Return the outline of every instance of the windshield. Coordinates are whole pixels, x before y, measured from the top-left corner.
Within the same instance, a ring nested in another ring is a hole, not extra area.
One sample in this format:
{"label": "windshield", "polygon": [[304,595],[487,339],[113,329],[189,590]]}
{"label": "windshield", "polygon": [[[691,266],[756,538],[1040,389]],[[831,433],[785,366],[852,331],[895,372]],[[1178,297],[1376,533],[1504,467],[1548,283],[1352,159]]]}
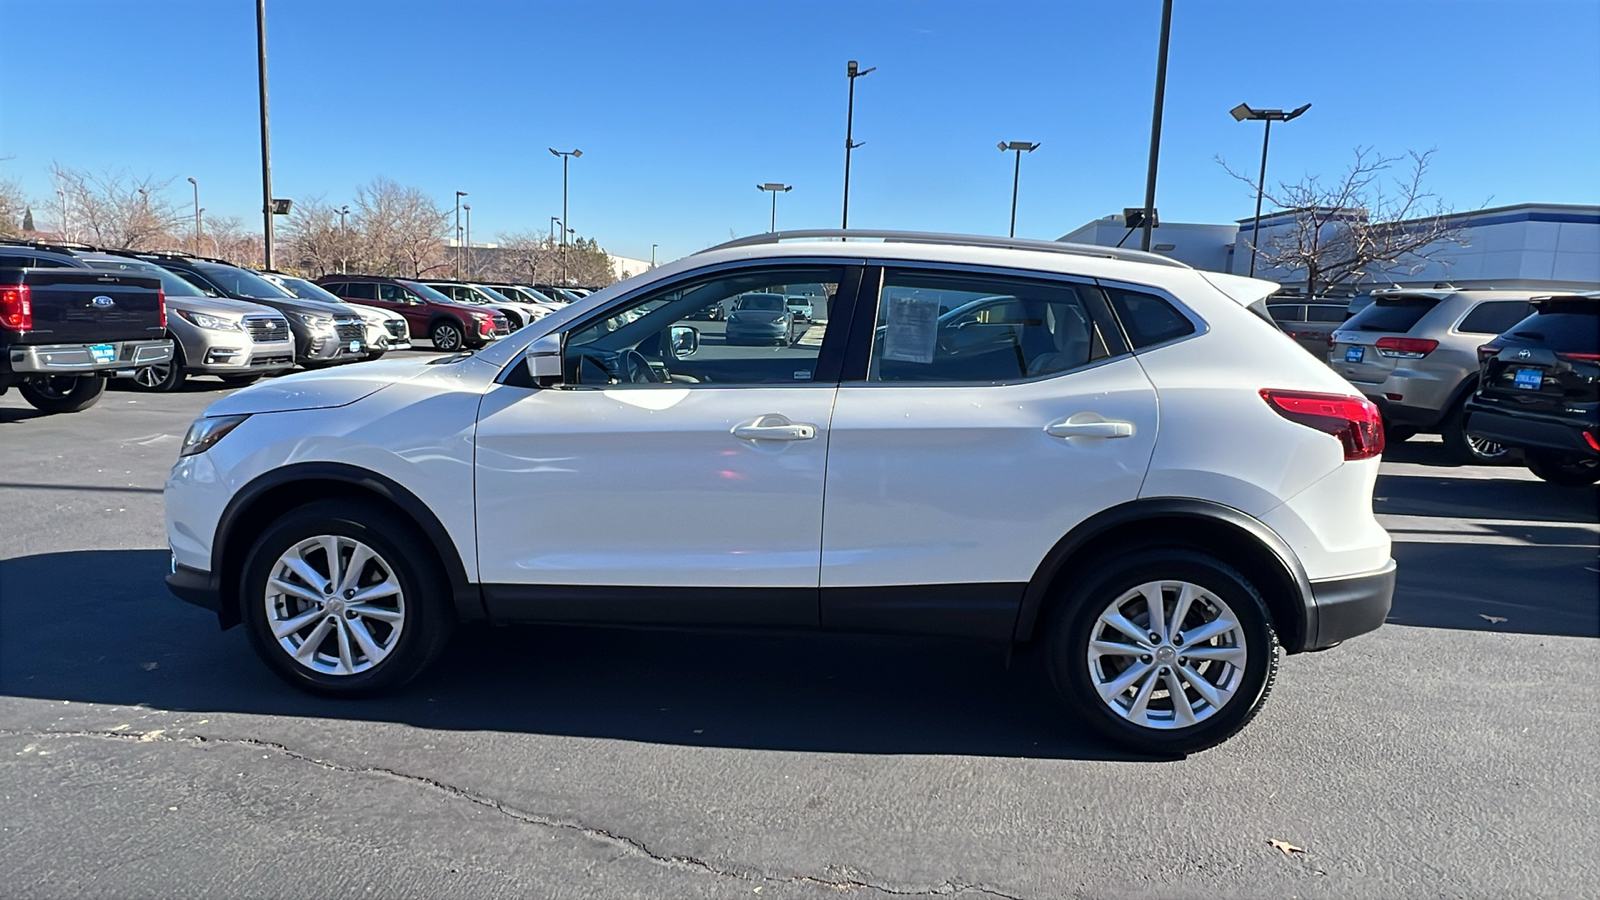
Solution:
{"label": "windshield", "polygon": [[111,271],[122,271],[155,277],[160,279],[164,293],[168,296],[204,296],[204,292],[192,284],[173,273],[156,265],[128,260],[113,260],[87,259],[87,263],[94,268]]}
{"label": "windshield", "polygon": [[485,286],[476,285],[471,287],[487,297],[490,302],[501,303],[508,303],[515,302],[509,297],[492,288]]}
{"label": "windshield", "polygon": [[406,280],[398,280],[396,282],[430,303],[450,304],[455,302],[452,298],[427,285],[418,282]]}
{"label": "windshield", "polygon": [[294,294],[302,299],[339,303],[346,303],[346,300],[311,282],[290,276],[276,276],[283,286]]}
{"label": "windshield", "polygon": [[295,297],[288,289],[281,288],[252,272],[229,265],[203,262],[192,264],[231,296],[252,299],[280,300]]}

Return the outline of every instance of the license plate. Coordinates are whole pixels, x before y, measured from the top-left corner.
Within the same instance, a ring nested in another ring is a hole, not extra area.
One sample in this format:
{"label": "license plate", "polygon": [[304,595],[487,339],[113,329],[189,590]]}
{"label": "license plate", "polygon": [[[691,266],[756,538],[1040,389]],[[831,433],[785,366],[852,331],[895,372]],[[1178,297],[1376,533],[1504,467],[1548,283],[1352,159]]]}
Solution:
{"label": "license plate", "polygon": [[116,349],[114,344],[98,344],[89,346],[94,362],[99,363],[113,362],[116,358]]}
{"label": "license plate", "polygon": [[349,342],[348,348],[349,352],[359,352],[361,349],[361,340],[353,340]]}
{"label": "license plate", "polygon": [[1347,348],[1344,359],[1347,362],[1355,363],[1363,361],[1365,347],[1359,346]]}
{"label": "license plate", "polygon": [[1524,368],[1516,371],[1514,378],[1514,387],[1519,389],[1538,390],[1542,387],[1542,370]]}

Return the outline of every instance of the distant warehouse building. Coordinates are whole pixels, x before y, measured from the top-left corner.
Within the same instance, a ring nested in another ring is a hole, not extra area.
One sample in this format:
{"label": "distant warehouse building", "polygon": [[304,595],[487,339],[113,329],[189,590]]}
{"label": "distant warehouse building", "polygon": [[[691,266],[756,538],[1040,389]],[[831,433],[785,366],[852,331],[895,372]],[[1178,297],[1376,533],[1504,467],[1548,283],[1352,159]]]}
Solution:
{"label": "distant warehouse building", "polygon": [[[1340,284],[1334,293],[1346,295],[1383,287],[1430,287],[1447,284],[1462,288],[1561,290],[1600,288],[1600,206],[1528,203],[1459,213],[1449,218],[1459,229],[1458,241],[1429,246],[1423,253],[1432,259],[1403,260],[1381,272],[1370,273],[1358,284]],[[1163,223],[1153,229],[1151,250],[1204,270],[1248,274],[1253,222],[1249,217],[1231,225]],[[1061,241],[1107,246],[1139,247],[1140,234],[1125,227],[1123,216],[1113,215],[1089,223],[1061,237]],[[1289,234],[1295,223],[1295,212],[1284,211],[1262,216],[1260,247],[1270,247],[1276,237]],[[1258,259],[1256,276],[1280,282],[1288,293],[1305,290],[1305,273],[1271,268]],[[1342,213],[1353,218],[1365,215],[1360,209]]]}

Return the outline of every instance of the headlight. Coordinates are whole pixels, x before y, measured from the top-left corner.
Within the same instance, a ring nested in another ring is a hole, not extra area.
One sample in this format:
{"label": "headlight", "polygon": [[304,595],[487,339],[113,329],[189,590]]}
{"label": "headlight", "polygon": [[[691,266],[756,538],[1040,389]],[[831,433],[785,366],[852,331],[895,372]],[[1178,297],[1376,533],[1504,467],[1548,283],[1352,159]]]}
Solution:
{"label": "headlight", "polygon": [[224,319],[200,313],[177,310],[177,314],[187,321],[203,329],[225,331],[243,331],[242,326],[237,322]]}
{"label": "headlight", "polygon": [[196,420],[191,426],[184,438],[179,453],[180,458],[201,453],[209,449],[235,428],[247,419],[249,415],[234,415],[230,416],[204,417]]}
{"label": "headlight", "polygon": [[308,326],[314,328],[331,328],[334,320],[330,317],[312,314],[298,313],[293,314],[303,323]]}

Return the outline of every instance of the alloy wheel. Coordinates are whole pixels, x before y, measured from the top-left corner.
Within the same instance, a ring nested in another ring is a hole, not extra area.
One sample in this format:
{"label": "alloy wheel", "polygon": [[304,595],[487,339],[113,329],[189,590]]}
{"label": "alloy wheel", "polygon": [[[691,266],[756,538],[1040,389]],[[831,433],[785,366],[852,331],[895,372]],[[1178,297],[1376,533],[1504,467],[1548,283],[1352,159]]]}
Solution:
{"label": "alloy wheel", "polygon": [[380,664],[396,647],[406,620],[405,597],[395,571],[372,547],[351,538],[337,535],[319,535],[302,540],[285,550],[272,566],[264,594],[267,623],[279,646],[299,665],[324,675],[354,675]]}
{"label": "alloy wheel", "polygon": [[169,381],[172,373],[173,363],[164,363],[135,370],[133,377],[135,384],[142,388],[149,390],[158,390]]}
{"label": "alloy wheel", "polygon": [[1118,716],[1132,724],[1160,730],[1187,728],[1213,717],[1230,702],[1243,684],[1248,657],[1244,627],[1225,601],[1202,586],[1183,581],[1162,580],[1144,583],[1127,591],[1108,604],[1091,628],[1086,658],[1092,684],[1102,701]]}
{"label": "alloy wheel", "polygon": [[1508,449],[1500,443],[1471,435],[1466,435],[1466,442],[1473,455],[1479,459],[1487,461],[1500,459],[1506,456]]}

